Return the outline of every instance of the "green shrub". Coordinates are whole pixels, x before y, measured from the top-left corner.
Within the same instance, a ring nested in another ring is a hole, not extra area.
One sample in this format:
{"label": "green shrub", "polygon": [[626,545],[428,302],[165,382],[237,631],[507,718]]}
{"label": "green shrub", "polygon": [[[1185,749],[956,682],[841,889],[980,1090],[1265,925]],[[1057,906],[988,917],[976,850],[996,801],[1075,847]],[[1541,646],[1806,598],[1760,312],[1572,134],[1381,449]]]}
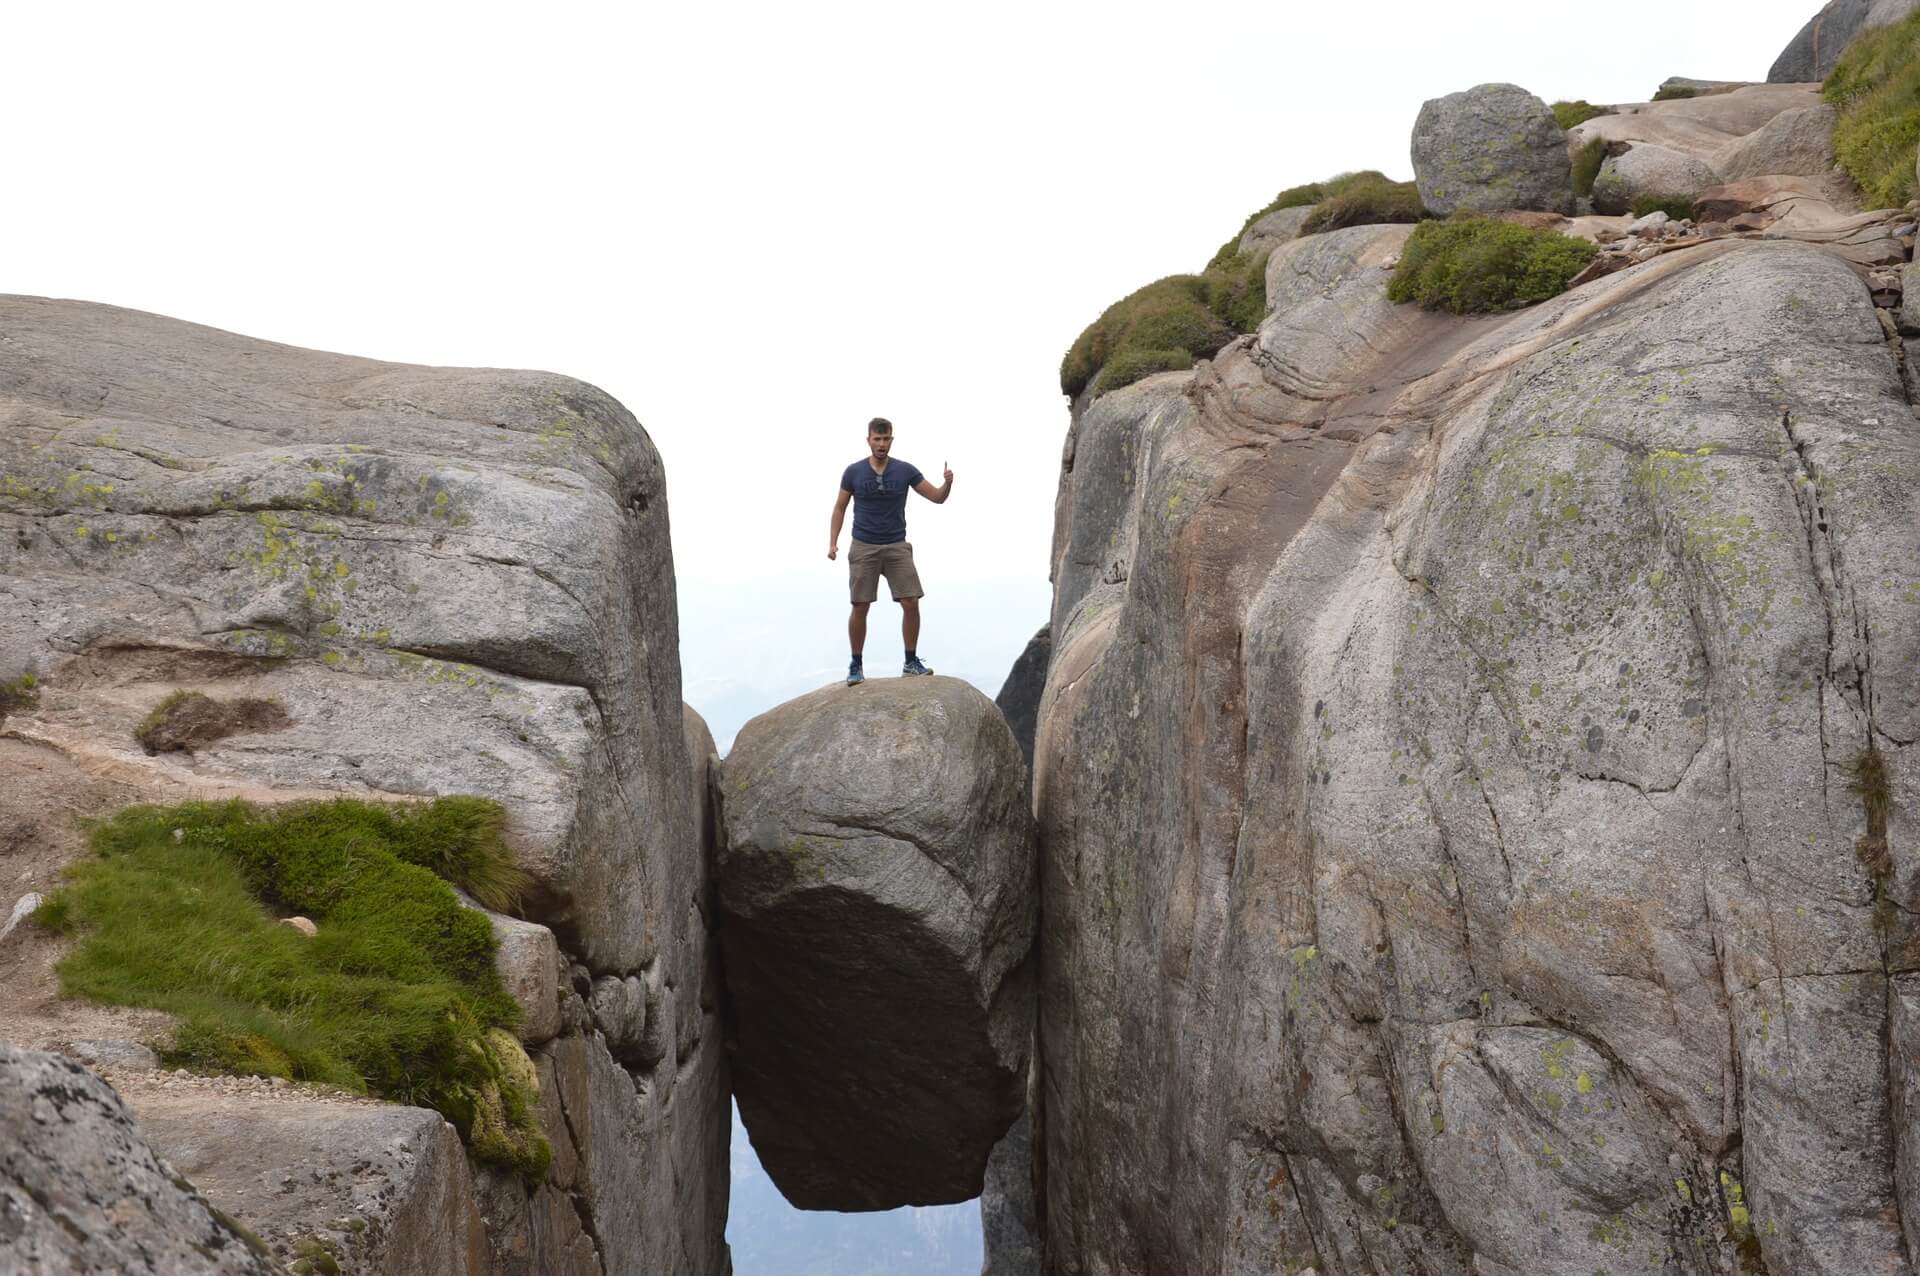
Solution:
{"label": "green shrub", "polygon": [[1257,221],[1272,212],[1315,204],[1325,197],[1325,186],[1321,183],[1311,183],[1285,189],[1268,204],[1247,217],[1238,232],[1218,249],[1209,263],[1209,269],[1222,264],[1239,254],[1238,243]]}
{"label": "green shrub", "polygon": [[1387,290],[1391,301],[1412,301],[1428,309],[1444,309],[1459,314],[1512,309],[1557,296],[1598,251],[1592,242],[1471,215],[1458,215],[1447,220],[1422,223],[1409,239]]}
{"label": "green shrub", "polygon": [[1232,339],[1236,331],[1210,307],[1208,281],[1200,275],[1176,275],[1154,282],[1113,304],[1079,336],[1062,361],[1060,381],[1063,392],[1075,397],[1091,384],[1109,360],[1122,353],[1179,350],[1193,357],[1209,357]]}
{"label": "green shrub", "polygon": [[1664,211],[1674,221],[1692,219],[1695,200],[1692,196],[1678,195],[1641,194],[1632,200],[1630,206],[1631,215],[1636,218],[1647,216],[1654,211]]}
{"label": "green shrub", "polygon": [[1603,138],[1594,137],[1584,144],[1574,154],[1572,164],[1572,181],[1574,193],[1583,197],[1591,196],[1593,185],[1607,155],[1607,143]]}
{"label": "green shrub", "polygon": [[1193,356],[1188,351],[1177,349],[1126,350],[1115,355],[1103,367],[1093,383],[1093,392],[1096,397],[1161,372],[1189,370],[1193,365]]}
{"label": "green shrub", "polygon": [[[166,1011],[180,1020],[163,1053],[169,1062],[211,1070],[312,1080],[435,1108],[455,1123],[477,1156],[538,1179],[552,1153],[538,1126],[524,1053],[508,1032],[521,1013],[495,973],[492,929],[484,914],[462,907],[435,867],[462,879],[514,880],[498,866],[500,808],[477,798],[455,798],[398,807],[338,799],[259,809],[237,801],[128,808],[91,829],[93,856],[79,863],[40,911],[77,939],[58,969],[64,995]],[[313,938],[278,923],[274,911],[302,913],[320,925]]]}
{"label": "green shrub", "polygon": [[1414,223],[1426,217],[1415,182],[1393,182],[1377,171],[1364,171],[1334,179],[1324,184],[1325,194],[1302,225],[1301,235],[1315,234],[1357,225]]}
{"label": "green shrub", "polygon": [[1190,368],[1194,360],[1215,355],[1236,334],[1254,331],[1266,315],[1265,270],[1269,253],[1241,253],[1238,246],[1248,229],[1268,212],[1317,204],[1302,234],[1361,224],[1416,221],[1425,216],[1414,183],[1394,183],[1376,171],[1364,171],[1287,189],[1244,221],[1241,230],[1218,249],[1201,274],[1171,276],[1152,283],[1113,304],[1080,334],[1061,361],[1060,386],[1072,398],[1090,390],[1095,397],[1157,372]]}
{"label": "green shrub", "polygon": [[0,721],[11,712],[37,705],[39,695],[38,680],[32,672],[25,672],[9,682],[0,682]]}
{"label": "green shrub", "polygon": [[1823,95],[1839,112],[1834,132],[1835,157],[1860,188],[1869,206],[1898,207],[1914,196],[1915,152],[1920,145],[1920,10],[1898,23],[1864,32],[1851,43],[1824,84]]}
{"label": "green shrub", "polygon": [[1559,127],[1564,130],[1571,129],[1592,118],[1613,113],[1610,109],[1594,105],[1582,99],[1573,101],[1556,101],[1551,107]]}
{"label": "green shrub", "polygon": [[1661,87],[1652,97],[1651,101],[1661,101],[1693,98],[1699,96],[1699,90],[1693,87],[1679,86]]}

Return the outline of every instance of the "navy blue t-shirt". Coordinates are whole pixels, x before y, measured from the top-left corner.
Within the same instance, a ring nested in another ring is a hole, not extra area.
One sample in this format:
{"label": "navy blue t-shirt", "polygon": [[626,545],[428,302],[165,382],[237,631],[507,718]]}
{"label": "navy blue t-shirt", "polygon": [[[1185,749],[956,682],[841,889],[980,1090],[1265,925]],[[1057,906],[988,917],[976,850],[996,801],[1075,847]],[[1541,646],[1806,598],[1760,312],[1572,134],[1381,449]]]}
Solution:
{"label": "navy blue t-shirt", "polygon": [[853,539],[870,544],[894,544],[906,539],[905,506],[909,491],[924,478],[911,463],[895,458],[890,460],[883,473],[876,474],[868,460],[862,459],[847,467],[843,474],[842,490],[852,492],[855,513],[852,531]]}

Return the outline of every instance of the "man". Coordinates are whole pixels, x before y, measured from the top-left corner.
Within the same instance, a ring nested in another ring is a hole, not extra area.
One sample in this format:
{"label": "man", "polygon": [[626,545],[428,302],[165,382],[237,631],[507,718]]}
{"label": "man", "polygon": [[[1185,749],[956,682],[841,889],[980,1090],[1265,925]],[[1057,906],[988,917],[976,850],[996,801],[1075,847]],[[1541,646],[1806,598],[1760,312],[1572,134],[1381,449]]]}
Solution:
{"label": "man", "polygon": [[837,558],[838,542],[847,505],[851,498],[855,511],[849,554],[852,611],[848,628],[852,656],[847,679],[849,687],[864,681],[863,652],[868,608],[876,598],[879,578],[885,575],[892,596],[903,608],[904,677],[934,673],[917,657],[916,646],[920,623],[919,599],[924,595],[906,537],[905,506],[909,489],[937,504],[944,504],[950,494],[954,473],[943,464],[943,484],[936,489],[910,462],[889,459],[894,430],[888,419],[876,418],[869,423],[867,437],[870,456],[846,467],[831,517],[829,560]]}

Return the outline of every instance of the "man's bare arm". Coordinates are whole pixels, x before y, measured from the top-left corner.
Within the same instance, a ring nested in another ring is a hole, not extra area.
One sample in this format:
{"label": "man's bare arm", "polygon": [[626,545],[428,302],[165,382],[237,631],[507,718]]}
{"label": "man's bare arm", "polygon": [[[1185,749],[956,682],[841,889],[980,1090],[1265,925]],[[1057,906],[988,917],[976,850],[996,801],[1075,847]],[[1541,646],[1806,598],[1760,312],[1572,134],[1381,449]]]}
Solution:
{"label": "man's bare arm", "polygon": [[853,493],[844,488],[839,490],[832,512],[830,532],[830,543],[828,556],[830,560],[836,559],[838,542],[846,509]]}
{"label": "man's bare arm", "polygon": [[914,490],[927,499],[937,504],[944,504],[950,495],[953,481],[953,471],[943,463],[944,484],[937,488],[924,478],[916,484]]}

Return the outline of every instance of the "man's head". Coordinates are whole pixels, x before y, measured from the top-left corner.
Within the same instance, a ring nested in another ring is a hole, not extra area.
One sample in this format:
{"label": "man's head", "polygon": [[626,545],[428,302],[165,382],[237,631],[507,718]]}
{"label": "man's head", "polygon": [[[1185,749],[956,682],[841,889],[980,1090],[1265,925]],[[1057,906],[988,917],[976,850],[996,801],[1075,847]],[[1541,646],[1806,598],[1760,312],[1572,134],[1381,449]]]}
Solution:
{"label": "man's head", "polygon": [[877,458],[884,458],[888,455],[893,439],[893,428],[891,422],[884,418],[876,417],[870,421],[867,430],[867,440],[873,456]]}

